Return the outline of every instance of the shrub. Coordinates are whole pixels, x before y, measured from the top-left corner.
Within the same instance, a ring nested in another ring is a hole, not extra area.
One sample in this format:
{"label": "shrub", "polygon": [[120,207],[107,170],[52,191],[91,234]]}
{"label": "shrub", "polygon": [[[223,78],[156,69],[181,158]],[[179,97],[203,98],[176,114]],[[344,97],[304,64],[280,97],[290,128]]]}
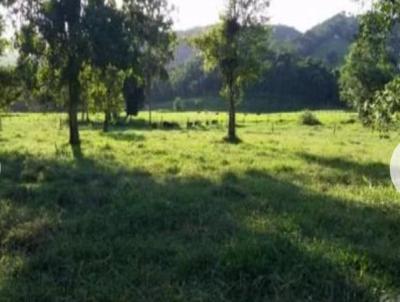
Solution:
{"label": "shrub", "polygon": [[301,116],[300,117],[300,122],[302,125],[313,126],[321,125],[322,124],[318,118],[310,111],[306,110],[308,111],[303,112]]}
{"label": "shrub", "polygon": [[176,97],[173,103],[173,110],[179,112],[184,110],[184,102],[181,98],[177,97],[177,99]]}

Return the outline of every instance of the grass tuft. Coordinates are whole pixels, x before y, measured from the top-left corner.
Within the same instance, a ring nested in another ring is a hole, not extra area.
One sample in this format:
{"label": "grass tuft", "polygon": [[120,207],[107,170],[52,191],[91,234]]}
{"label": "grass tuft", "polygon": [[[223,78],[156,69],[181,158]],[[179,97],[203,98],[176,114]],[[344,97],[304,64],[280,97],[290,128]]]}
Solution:
{"label": "grass tuft", "polygon": [[317,126],[322,125],[321,121],[317,118],[313,112],[309,111],[306,111],[302,113],[300,117],[300,122],[302,125],[311,126]]}

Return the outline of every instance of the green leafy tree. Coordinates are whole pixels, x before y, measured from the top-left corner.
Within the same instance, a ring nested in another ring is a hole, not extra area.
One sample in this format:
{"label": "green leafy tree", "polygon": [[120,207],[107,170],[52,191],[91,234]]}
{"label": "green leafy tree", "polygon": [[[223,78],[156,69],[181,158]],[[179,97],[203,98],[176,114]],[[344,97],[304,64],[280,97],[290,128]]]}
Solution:
{"label": "green leafy tree", "polygon": [[[19,95],[19,84],[17,76],[16,77],[15,69],[11,67],[0,67],[0,96],[1,94],[0,103],[0,111],[6,110],[10,105]],[[5,30],[5,25],[4,20],[2,15],[0,15],[0,55],[2,55],[6,49],[8,45],[8,41],[2,37]],[[0,8],[3,9],[2,5],[6,2],[0,0]]]}
{"label": "green leafy tree", "polygon": [[8,67],[0,67],[0,96],[1,94],[0,103],[0,111],[6,111],[13,102],[18,99],[21,93],[20,86],[20,82],[18,78],[14,68]]}
{"label": "green leafy tree", "polygon": [[[5,29],[5,25],[4,20],[2,15],[0,15],[0,55],[3,54],[4,50],[5,50],[7,45],[8,45],[7,40],[3,38],[1,38],[3,34]],[[0,8],[2,7],[0,1]]]}
{"label": "green leafy tree", "polygon": [[[139,43],[133,43],[131,28],[126,16],[122,10],[117,9],[115,1],[95,1],[89,2],[84,20],[84,25],[87,33],[89,49],[88,63],[93,66],[92,70],[97,77],[98,86],[104,88],[104,92],[98,95],[96,108],[102,108],[104,115],[104,125],[103,130],[107,132],[113,116],[115,116],[121,110],[123,102],[122,94],[123,90],[123,82],[126,70],[130,69],[132,62],[136,62],[137,58]],[[103,91],[101,88],[96,91]]]}
{"label": "green leafy tree", "polygon": [[[81,102],[81,87],[80,76],[83,66],[88,63],[105,72],[109,65],[120,68],[127,61],[131,58],[136,47],[131,44],[130,33],[124,22],[126,18],[116,6],[115,1],[97,0],[48,0],[44,1],[36,0],[28,1],[16,0],[11,3],[14,12],[21,17],[23,28],[29,28],[31,40],[27,40],[25,44],[20,47],[20,51],[34,70],[42,64],[47,64],[51,70],[57,71],[60,87],[68,88],[68,97],[65,104],[68,110],[70,135],[70,144],[74,146],[80,145],[78,122],[78,109]],[[28,42],[35,41],[43,41],[44,49],[39,50]],[[37,58],[33,63],[31,60],[32,54]]]}
{"label": "green leafy tree", "polygon": [[104,133],[108,131],[113,116],[118,115],[123,109],[124,100],[123,97],[123,89],[124,81],[126,77],[124,71],[110,65],[103,70],[94,67],[90,65],[86,64],[83,69],[80,76],[80,80],[82,84],[82,97],[85,101],[86,110],[92,113],[96,113],[100,112],[104,113],[104,122],[103,127]]}
{"label": "green leafy tree", "polygon": [[221,80],[217,71],[215,70],[211,72],[205,72],[203,68],[203,59],[197,57],[192,60],[176,68],[171,73],[170,78],[170,82],[176,96],[184,98],[205,97],[213,97],[218,96],[218,93],[221,86]]}
{"label": "green leafy tree", "polygon": [[252,81],[257,80],[263,69],[263,56],[266,52],[267,42],[268,36],[265,24],[267,20],[266,17],[266,11],[269,5],[269,1],[261,0],[230,0],[228,3],[220,23],[201,37],[194,39],[194,45],[200,50],[204,60],[206,70],[218,69],[221,74],[223,83],[221,91],[221,95],[229,102],[229,119],[228,134],[227,141],[234,142],[238,140],[236,133],[236,107],[241,98],[245,86]]}
{"label": "green leafy tree", "polygon": [[376,100],[374,106],[374,118],[376,123],[380,130],[386,131],[394,121],[399,121],[400,117],[400,77],[398,76],[386,85],[383,90],[377,92],[375,96]]}
{"label": "green leafy tree", "polygon": [[[250,109],[260,111],[266,110],[266,108],[273,109],[287,110],[292,109],[316,109],[338,107],[343,106],[339,101],[337,75],[324,64],[318,60],[307,58],[303,58],[291,52],[279,52],[273,53],[269,61],[269,68],[262,75],[259,81],[249,87],[245,92],[246,99],[251,100],[245,104],[246,109]],[[266,103],[271,100],[275,101]]]}
{"label": "green leafy tree", "polygon": [[140,47],[141,51],[139,58],[139,65],[135,65],[133,68],[143,80],[145,91],[145,97],[147,101],[149,109],[149,123],[152,124],[152,110],[151,91],[154,80],[160,79],[165,80],[169,77],[166,68],[167,63],[173,59],[175,40],[175,35],[172,29],[172,20],[170,16],[171,8],[168,4],[168,0],[124,0],[124,9],[132,26],[132,31],[137,32],[136,37],[142,37],[143,39]]}
{"label": "green leafy tree", "polygon": [[382,127],[392,120],[398,107],[397,100],[394,96],[397,91],[398,83],[397,77],[399,60],[398,57],[398,47],[399,39],[397,34],[399,21],[400,6],[398,1],[380,0],[375,2],[373,11],[368,13],[361,18],[360,32],[357,40],[352,47],[345,64],[341,71],[340,84],[342,98],[358,110],[362,121],[366,124],[375,125]]}
{"label": "green leafy tree", "polygon": [[65,104],[68,99],[65,94],[67,87],[61,78],[61,70],[49,61],[50,57],[48,54],[49,48],[47,48],[45,42],[34,29],[31,24],[23,25],[17,34],[16,45],[20,52],[17,63],[16,72],[21,84],[20,91],[25,102],[29,107],[33,103],[40,105],[43,108],[55,109],[64,108]]}
{"label": "green leafy tree", "polygon": [[79,77],[82,64],[84,60],[84,53],[82,50],[86,49],[82,19],[85,6],[84,2],[79,0],[53,0],[43,1],[35,0],[29,1],[15,0],[8,4],[13,6],[11,11],[17,14],[22,23],[23,27],[28,28],[31,32],[31,37],[36,37],[43,42],[45,49],[38,52],[36,48],[31,48],[29,44],[25,47],[20,48],[22,55],[28,58],[31,53],[42,59],[46,59],[51,69],[60,70],[60,79],[65,86],[68,87],[68,98],[67,105],[69,117],[69,122],[70,136],[69,140],[71,145],[76,146],[80,145],[80,141],[77,116],[80,99],[80,88]]}
{"label": "green leafy tree", "polygon": [[359,37],[356,42],[352,45],[350,52],[345,61],[345,65],[341,68],[340,85],[342,99],[357,110],[362,121],[366,124],[371,124],[373,120],[374,103],[376,102],[375,95],[380,90],[393,78],[394,67],[390,62],[386,49],[384,30],[382,24],[382,16],[372,11],[362,18],[361,28]]}
{"label": "green leafy tree", "polygon": [[134,116],[138,116],[139,110],[143,107],[145,99],[145,94],[143,84],[141,79],[133,75],[130,75],[125,78],[124,82],[123,91],[125,103],[125,109],[127,117]]}

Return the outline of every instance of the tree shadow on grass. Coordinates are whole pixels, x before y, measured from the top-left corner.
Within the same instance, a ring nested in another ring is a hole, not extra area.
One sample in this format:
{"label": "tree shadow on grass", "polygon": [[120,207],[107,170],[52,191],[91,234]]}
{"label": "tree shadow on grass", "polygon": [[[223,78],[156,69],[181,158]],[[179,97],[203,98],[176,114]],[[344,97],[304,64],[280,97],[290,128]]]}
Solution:
{"label": "tree shadow on grass", "polygon": [[146,136],[138,134],[134,133],[115,132],[108,132],[106,133],[102,133],[102,135],[108,138],[119,141],[129,141],[133,142],[144,141]]}
{"label": "tree shadow on grass", "polygon": [[[205,131],[209,131],[219,129],[225,129],[225,127],[220,124],[216,125],[209,123],[211,124],[206,125],[204,120],[201,125],[193,125],[190,127],[184,122],[179,122],[168,120],[154,121],[150,127],[148,120],[142,119],[133,119],[126,121],[122,120],[119,122],[115,123],[110,126],[109,130],[106,134],[117,132],[121,133],[122,132],[135,130],[146,131],[151,131],[155,130],[162,131],[198,131],[196,132]],[[83,129],[88,129],[88,125],[92,129],[103,130],[103,122],[99,121],[94,121],[89,123],[82,123]]]}
{"label": "tree shadow on grass", "polygon": [[323,301],[373,301],[385,285],[400,284],[398,252],[398,212],[386,212],[378,208],[363,206],[305,190],[289,182],[277,179],[263,171],[253,170],[241,175],[230,173],[215,182],[199,177],[156,177],[143,170],[133,170],[84,159],[80,161],[50,160],[15,154],[0,154],[0,160],[6,168],[0,179],[0,250],[3,261],[0,262],[0,297],[7,297],[8,301],[114,301],[118,300],[163,301]]}
{"label": "tree shadow on grass", "polygon": [[361,163],[357,162],[341,157],[328,157],[324,156],[305,153],[299,153],[298,156],[310,163],[318,164],[323,167],[326,167],[336,169],[346,173],[349,173],[353,176],[359,179],[363,179],[364,178],[376,184],[387,183],[390,179],[390,171],[389,166],[379,162],[371,163]]}
{"label": "tree shadow on grass", "polygon": [[[108,132],[120,132],[134,130],[148,131],[155,130],[166,131],[170,131],[183,130],[182,123],[167,120],[163,120],[155,121],[150,125],[148,121],[144,119],[137,119],[125,120],[121,119],[110,126]],[[91,127],[94,129],[103,129],[103,121],[95,121],[90,123]]]}
{"label": "tree shadow on grass", "polygon": [[[126,120],[122,119],[110,125],[110,131],[114,131],[135,130],[133,129],[140,130],[146,130],[150,129],[148,121],[144,119],[132,119]],[[86,122],[81,122],[80,124],[83,128],[88,127],[95,129],[102,130],[104,126],[104,122],[101,120],[96,121]]]}
{"label": "tree shadow on grass", "polygon": [[[274,178],[262,172],[254,170],[247,172],[255,183],[263,182],[268,184],[268,189],[263,192],[265,206],[276,214],[285,216],[290,214],[290,218],[301,231],[301,235],[311,239],[318,238],[329,242],[338,248],[343,248],[358,253],[367,258],[361,259],[366,261],[370,260],[371,265],[381,265],[382,272],[386,272],[388,278],[396,284],[400,284],[400,273],[396,270],[400,265],[400,260],[397,255],[400,251],[400,238],[395,234],[400,231],[398,221],[400,214],[400,206],[394,202],[384,205],[380,202],[376,204],[367,204],[355,201],[337,199],[333,197],[304,189],[292,183]],[[298,183],[299,177],[294,175],[293,179]]]}

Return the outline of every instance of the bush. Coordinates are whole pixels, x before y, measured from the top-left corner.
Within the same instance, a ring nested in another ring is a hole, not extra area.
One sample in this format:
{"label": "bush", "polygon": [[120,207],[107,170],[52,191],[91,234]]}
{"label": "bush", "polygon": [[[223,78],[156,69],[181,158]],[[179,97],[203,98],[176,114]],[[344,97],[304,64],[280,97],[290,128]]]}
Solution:
{"label": "bush", "polygon": [[302,125],[313,126],[321,125],[322,124],[318,118],[310,111],[305,111],[300,117],[300,122]]}
{"label": "bush", "polygon": [[184,105],[184,101],[179,97],[175,98],[175,99],[173,103],[173,110],[178,112],[183,111],[185,106]]}

